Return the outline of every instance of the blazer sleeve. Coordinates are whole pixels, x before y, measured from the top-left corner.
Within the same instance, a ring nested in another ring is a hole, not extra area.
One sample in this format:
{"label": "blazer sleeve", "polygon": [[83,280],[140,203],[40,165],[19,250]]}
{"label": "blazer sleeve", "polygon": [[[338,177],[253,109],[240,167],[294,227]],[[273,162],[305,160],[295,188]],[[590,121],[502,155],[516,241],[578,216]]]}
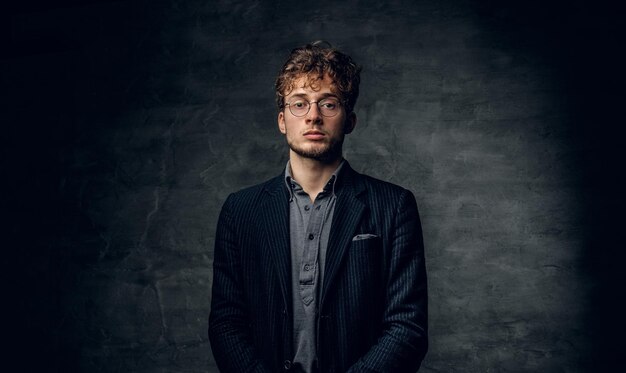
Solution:
{"label": "blazer sleeve", "polygon": [[391,233],[391,250],[386,287],[386,296],[383,317],[383,330],[376,344],[350,368],[348,372],[416,372],[419,368],[428,348],[427,325],[427,286],[422,231],[415,198],[410,191],[404,190],[398,201]]}
{"label": "blazer sleeve", "polygon": [[211,310],[209,320],[209,337],[213,354],[219,370],[224,373],[233,372],[251,372],[260,373],[269,371],[255,353],[249,332],[248,310],[245,304],[242,289],[242,278],[239,247],[235,222],[233,215],[233,195],[231,194],[227,199],[222,208],[218,222],[215,241]]}

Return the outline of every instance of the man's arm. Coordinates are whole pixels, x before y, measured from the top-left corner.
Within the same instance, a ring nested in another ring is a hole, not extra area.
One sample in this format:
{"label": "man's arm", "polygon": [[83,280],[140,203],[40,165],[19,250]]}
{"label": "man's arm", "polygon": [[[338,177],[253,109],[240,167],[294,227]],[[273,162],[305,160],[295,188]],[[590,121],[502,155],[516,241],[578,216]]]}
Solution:
{"label": "man's arm", "polygon": [[218,367],[222,373],[235,372],[270,372],[256,356],[249,333],[248,311],[243,296],[239,247],[231,209],[232,195],[227,199],[222,208],[218,222],[215,241],[211,311],[209,319],[209,337],[213,354]]}
{"label": "man's arm", "polygon": [[427,288],[422,231],[415,199],[411,191],[405,190],[401,195],[395,213],[392,237],[392,250],[386,287],[385,309],[383,316],[383,331],[376,344],[355,365],[350,368],[349,372],[413,372],[417,371],[426,353],[428,345],[427,328]]}

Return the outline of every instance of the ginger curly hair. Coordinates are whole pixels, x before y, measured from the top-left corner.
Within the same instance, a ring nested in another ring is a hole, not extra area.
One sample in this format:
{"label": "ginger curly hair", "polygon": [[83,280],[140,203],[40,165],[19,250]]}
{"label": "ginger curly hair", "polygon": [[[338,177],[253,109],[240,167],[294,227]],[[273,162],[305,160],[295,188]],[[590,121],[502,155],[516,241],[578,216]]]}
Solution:
{"label": "ginger curly hair", "polygon": [[307,76],[309,85],[314,89],[317,81],[323,78],[327,73],[334,83],[334,87],[338,96],[348,113],[352,112],[356,103],[359,93],[360,76],[361,68],[347,55],[332,47],[328,42],[317,41],[300,47],[293,49],[275,81],[276,101],[279,111],[284,109],[284,99],[294,88],[295,81],[303,75]]}

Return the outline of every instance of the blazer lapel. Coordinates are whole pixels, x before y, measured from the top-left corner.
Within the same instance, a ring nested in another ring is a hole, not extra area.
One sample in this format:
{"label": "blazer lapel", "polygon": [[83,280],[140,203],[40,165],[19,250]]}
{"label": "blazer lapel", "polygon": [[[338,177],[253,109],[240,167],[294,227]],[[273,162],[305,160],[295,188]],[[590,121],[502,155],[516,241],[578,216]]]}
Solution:
{"label": "blazer lapel", "polygon": [[329,289],[339,270],[343,258],[360,221],[366,205],[356,197],[365,189],[358,181],[358,174],[346,163],[344,171],[343,190],[338,194],[329,239],[326,257],[325,273],[323,280],[320,303],[320,310],[323,310],[324,301]]}
{"label": "blazer lapel", "polygon": [[267,194],[263,204],[261,216],[263,221],[266,244],[274,263],[279,280],[285,306],[290,310],[291,300],[291,260],[289,230],[289,207],[288,203],[289,195],[282,177],[277,177],[266,189]]}

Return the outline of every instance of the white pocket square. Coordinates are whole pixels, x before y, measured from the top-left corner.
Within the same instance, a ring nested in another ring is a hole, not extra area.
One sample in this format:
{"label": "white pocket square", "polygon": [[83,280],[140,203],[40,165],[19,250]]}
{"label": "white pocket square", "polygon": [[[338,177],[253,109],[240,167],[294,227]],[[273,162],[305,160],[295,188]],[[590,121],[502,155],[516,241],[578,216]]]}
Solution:
{"label": "white pocket square", "polygon": [[367,234],[359,234],[353,237],[352,241],[356,241],[368,239],[380,237],[378,235],[366,233]]}

